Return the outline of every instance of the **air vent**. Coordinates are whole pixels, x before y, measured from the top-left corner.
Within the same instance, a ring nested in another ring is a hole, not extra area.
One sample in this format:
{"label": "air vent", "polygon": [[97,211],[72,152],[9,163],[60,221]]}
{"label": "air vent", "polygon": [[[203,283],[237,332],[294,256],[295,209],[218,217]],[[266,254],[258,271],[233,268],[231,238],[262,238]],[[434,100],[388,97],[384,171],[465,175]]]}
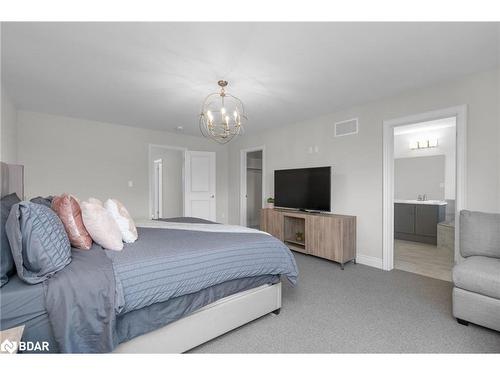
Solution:
{"label": "air vent", "polygon": [[358,133],[358,118],[354,118],[354,119],[345,120],[345,121],[336,122],[334,125],[334,137],[338,137],[356,134]]}

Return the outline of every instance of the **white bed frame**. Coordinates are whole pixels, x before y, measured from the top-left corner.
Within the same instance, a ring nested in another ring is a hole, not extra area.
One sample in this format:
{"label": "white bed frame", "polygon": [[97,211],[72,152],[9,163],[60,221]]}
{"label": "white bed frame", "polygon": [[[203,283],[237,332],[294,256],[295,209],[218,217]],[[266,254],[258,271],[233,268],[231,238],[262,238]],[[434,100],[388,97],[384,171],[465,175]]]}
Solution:
{"label": "white bed frame", "polygon": [[137,337],[127,342],[121,344],[115,349],[114,353],[182,353],[269,313],[273,312],[281,308],[281,282],[273,285],[265,285],[229,296],[214,302],[202,308],[183,318],[156,330]]}

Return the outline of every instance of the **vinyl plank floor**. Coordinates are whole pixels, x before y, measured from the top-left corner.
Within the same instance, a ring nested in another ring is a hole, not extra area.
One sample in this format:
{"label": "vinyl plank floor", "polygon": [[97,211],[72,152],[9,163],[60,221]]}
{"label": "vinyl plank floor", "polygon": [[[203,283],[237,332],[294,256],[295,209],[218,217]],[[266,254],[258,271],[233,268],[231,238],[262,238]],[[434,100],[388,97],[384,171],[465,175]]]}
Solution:
{"label": "vinyl plank floor", "polygon": [[394,240],[394,265],[396,269],[414,273],[429,277],[447,281],[452,281],[451,273],[454,263],[454,256],[452,252],[446,249],[441,249],[434,245],[402,240]]}

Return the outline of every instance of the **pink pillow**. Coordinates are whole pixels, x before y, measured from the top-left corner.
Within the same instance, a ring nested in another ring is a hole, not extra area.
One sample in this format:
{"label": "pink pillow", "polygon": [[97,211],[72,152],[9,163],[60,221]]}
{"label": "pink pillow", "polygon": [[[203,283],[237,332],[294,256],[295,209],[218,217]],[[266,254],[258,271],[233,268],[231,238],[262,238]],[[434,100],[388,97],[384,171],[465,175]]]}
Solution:
{"label": "pink pillow", "polygon": [[123,249],[122,235],[117,224],[110,214],[103,207],[98,204],[86,202],[82,202],[81,206],[83,221],[86,228],[93,240],[105,249],[114,250],[118,251]]}
{"label": "pink pillow", "polygon": [[90,249],[92,245],[92,239],[85,227],[83,221],[80,206],[76,198],[67,194],[62,194],[64,195],[54,197],[51,206],[53,210],[57,213],[63,224],[71,244],[73,247],[86,250]]}

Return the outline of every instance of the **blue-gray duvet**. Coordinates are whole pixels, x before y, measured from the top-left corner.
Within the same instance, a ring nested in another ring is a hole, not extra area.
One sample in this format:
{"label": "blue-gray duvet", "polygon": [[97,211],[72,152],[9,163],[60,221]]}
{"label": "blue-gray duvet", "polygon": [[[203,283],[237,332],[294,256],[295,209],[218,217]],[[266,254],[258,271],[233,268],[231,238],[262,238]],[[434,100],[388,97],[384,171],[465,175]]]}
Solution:
{"label": "blue-gray duvet", "polygon": [[296,285],[298,273],[294,257],[288,248],[280,241],[271,236],[261,233],[221,233],[153,228],[138,228],[139,238],[134,244],[126,244],[122,252],[102,250],[95,245],[90,251],[74,253],[72,263],[44,283],[47,310],[55,339],[61,352],[110,352],[122,341],[125,335],[117,329],[117,321],[135,312],[155,307],[172,300],[236,280],[245,280],[263,276],[281,275],[287,278],[292,285]]}
{"label": "blue-gray duvet", "polygon": [[138,228],[140,241],[126,246],[122,252],[105,252],[112,261],[119,294],[123,297],[119,311],[124,313],[175,297],[191,293],[229,280],[262,275],[285,275],[292,284],[296,284],[297,274],[295,260],[289,249],[280,241],[273,237],[262,233],[220,233],[152,228]]}

